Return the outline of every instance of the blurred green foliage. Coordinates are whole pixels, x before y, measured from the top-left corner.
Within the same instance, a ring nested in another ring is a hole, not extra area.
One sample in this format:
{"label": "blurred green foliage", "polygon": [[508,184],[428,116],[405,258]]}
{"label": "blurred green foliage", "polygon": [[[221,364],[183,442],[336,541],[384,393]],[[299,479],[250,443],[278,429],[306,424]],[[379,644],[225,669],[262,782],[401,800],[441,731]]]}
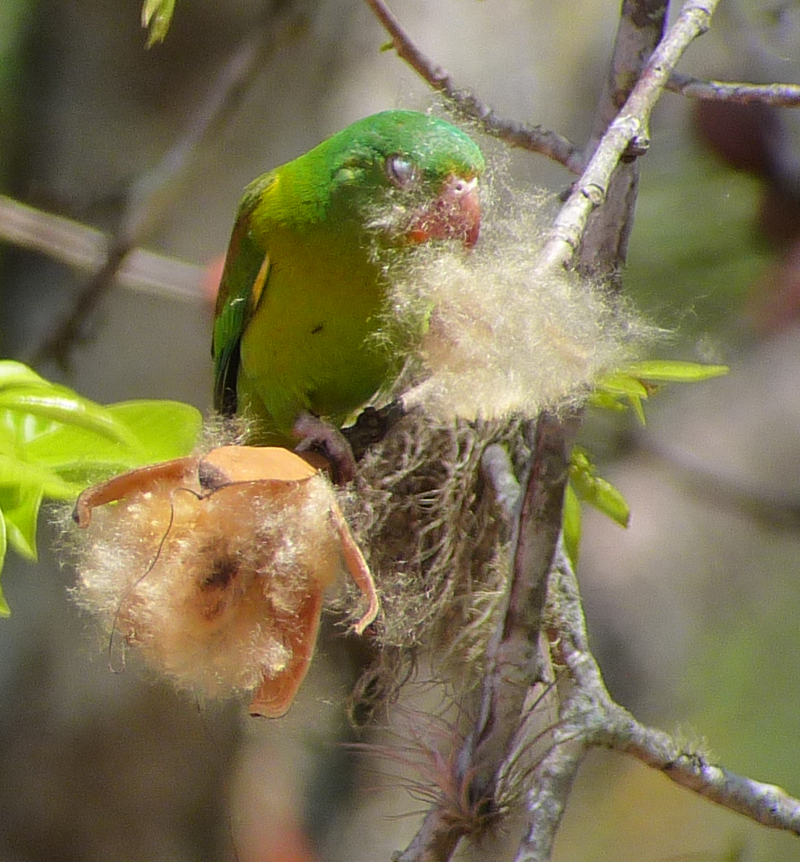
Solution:
{"label": "blurred green foliage", "polygon": [[11,155],[18,141],[18,122],[20,106],[21,83],[27,33],[35,14],[37,3],[33,0],[1,0],[0,5],[0,190],[4,187],[8,179],[12,159]]}
{"label": "blurred green foliage", "polygon": [[773,257],[758,233],[755,222],[763,186],[759,180],[719,164],[689,144],[684,144],[675,154],[644,165],[625,277],[625,289],[643,312],[667,327],[679,329],[682,336],[691,338],[728,324],[736,315],[754,281]]}
{"label": "blurred green foliage", "polygon": [[148,29],[147,47],[149,48],[158,43],[162,42],[166,36],[173,16],[175,5],[175,0],[144,0],[142,11],[142,25]]}

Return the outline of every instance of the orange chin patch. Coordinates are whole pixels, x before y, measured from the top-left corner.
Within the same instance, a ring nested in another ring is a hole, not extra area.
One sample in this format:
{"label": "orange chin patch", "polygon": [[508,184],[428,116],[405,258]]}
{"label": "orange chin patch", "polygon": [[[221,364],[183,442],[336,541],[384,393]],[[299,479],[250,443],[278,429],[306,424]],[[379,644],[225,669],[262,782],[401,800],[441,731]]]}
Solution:
{"label": "orange chin patch", "polygon": [[473,248],[479,238],[481,213],[477,178],[467,179],[452,174],[445,182],[439,195],[434,202],[420,209],[412,218],[406,233],[407,238],[413,243],[420,243],[435,239],[446,239],[461,240],[468,249]]}

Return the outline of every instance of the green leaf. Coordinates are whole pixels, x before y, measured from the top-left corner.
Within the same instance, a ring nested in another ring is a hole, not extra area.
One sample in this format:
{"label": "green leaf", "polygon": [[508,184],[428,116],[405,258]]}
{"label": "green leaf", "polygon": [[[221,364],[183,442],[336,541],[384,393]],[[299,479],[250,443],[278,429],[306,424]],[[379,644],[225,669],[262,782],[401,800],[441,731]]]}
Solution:
{"label": "green leaf", "polygon": [[642,399],[637,397],[630,397],[630,404],[639,421],[642,426],[646,426],[646,418]]}
{"label": "green leaf", "polygon": [[20,385],[0,392],[0,410],[12,410],[67,424],[79,426],[109,439],[134,448],[138,447],[138,440],[123,424],[115,420],[104,407],[81,397],[63,387],[50,386],[46,387]]}
{"label": "green leaf", "polygon": [[598,390],[592,393],[588,400],[589,406],[597,408],[620,412],[627,410],[629,405],[610,393]]}
{"label": "green leaf", "polygon": [[609,482],[600,476],[596,476],[594,480],[594,494],[592,499],[587,499],[593,506],[623,527],[628,528],[630,520],[630,507],[621,492]]}
{"label": "green leaf", "polygon": [[578,562],[582,525],[582,515],[580,502],[571,482],[567,482],[565,491],[562,514],[562,531],[565,549],[573,568],[577,567]]}
{"label": "green leaf", "polygon": [[106,409],[115,422],[121,423],[135,439],[136,447],[131,448],[106,439],[99,438],[82,427],[70,426],[57,426],[33,440],[25,447],[26,456],[31,460],[56,472],[72,481],[86,485],[110,475],[150,463],[181,457],[191,452],[198,440],[202,425],[202,416],[196,408],[179,402],[139,400],[109,405]]}
{"label": "green leaf", "polygon": [[698,382],[729,374],[729,368],[724,365],[711,365],[692,362],[673,360],[650,360],[631,364],[625,368],[625,373],[641,380],[656,382]]}
{"label": "green leaf", "polygon": [[646,399],[649,395],[649,391],[642,381],[636,376],[631,375],[627,370],[614,373],[601,378],[597,386],[598,390],[617,396],[622,396],[628,398],[633,398]]}
{"label": "green leaf", "polygon": [[19,438],[19,422],[20,416],[12,411],[0,411],[0,452],[11,455],[18,454],[19,448],[18,442]]}
{"label": "green leaf", "polygon": [[28,386],[33,386],[37,385],[45,387],[53,385],[43,378],[27,366],[21,363],[10,360],[0,360],[0,389],[21,385]]}
{"label": "green leaf", "polygon": [[163,41],[167,34],[175,8],[175,0],[144,0],[142,11],[142,26],[149,29],[146,47],[149,48]]}
{"label": "green leaf", "polygon": [[0,510],[5,518],[8,542],[15,551],[23,557],[32,561],[37,560],[36,538],[39,512],[43,497],[44,490],[42,486],[19,487],[16,492],[6,488],[0,491]]}
{"label": "green leaf", "polygon": [[646,424],[643,403],[657,387],[657,384],[668,382],[698,382],[726,374],[729,370],[727,366],[711,365],[675,360],[650,360],[630,364],[623,369],[608,375],[600,379],[590,400],[592,406],[618,411],[630,406],[634,411],[641,424]]}
{"label": "green leaf", "polygon": [[11,409],[0,410],[0,440],[2,440],[2,450],[19,456],[25,443],[59,424],[49,419]]}
{"label": "green leaf", "polygon": [[[0,572],[4,565],[7,546],[6,535],[6,526],[2,511],[0,511]],[[0,588],[0,617],[10,617],[11,611],[4,597],[1,585]]]}
{"label": "green leaf", "polygon": [[163,400],[133,400],[110,405],[106,408],[115,418],[126,425],[139,441],[139,445],[145,456],[143,463],[149,463],[181,457],[188,455],[197,444],[202,430],[202,414],[193,406],[182,402]]}
{"label": "green leaf", "polygon": [[570,461],[569,476],[575,492],[578,498],[594,507],[623,527],[627,527],[630,519],[630,508],[623,495],[608,481],[597,475],[595,466],[587,452],[579,447],[574,447]]}
{"label": "green leaf", "polygon": [[35,464],[6,455],[0,454],[0,486],[26,494],[33,488],[40,489],[45,496],[55,499],[69,499],[77,495],[82,489],[81,484],[66,482],[55,472]]}
{"label": "green leaf", "polygon": [[[190,405],[169,401],[130,401],[104,407],[80,396],[66,387],[50,383],[22,364],[0,360],[0,571],[8,545],[25,558],[36,559],[36,533],[38,516],[43,498],[69,500],[93,482],[131,468],[184,456],[194,448],[202,428],[202,415]],[[9,609],[0,591],[0,616],[8,615]]]}

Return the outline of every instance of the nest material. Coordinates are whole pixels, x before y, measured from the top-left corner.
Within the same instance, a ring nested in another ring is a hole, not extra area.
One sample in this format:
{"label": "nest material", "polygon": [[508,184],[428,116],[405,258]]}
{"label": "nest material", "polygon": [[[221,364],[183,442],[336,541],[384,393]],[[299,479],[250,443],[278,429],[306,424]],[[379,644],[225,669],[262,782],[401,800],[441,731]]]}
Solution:
{"label": "nest material", "polygon": [[74,557],[79,576],[73,593],[78,604],[94,614],[108,634],[120,633],[126,643],[137,646],[150,664],[182,688],[212,699],[258,690],[250,709],[255,714],[275,716],[285,713],[306,672],[315,644],[324,590],[333,582],[341,567],[341,541],[331,514],[336,498],[328,481],[301,461],[309,474],[298,479],[229,480],[210,491],[198,479],[204,463],[218,468],[230,462],[221,457],[214,462],[186,459],[173,463],[185,468],[182,475],[152,473],[150,468],[127,474],[136,481],[117,502],[96,506],[93,517],[74,530]]}
{"label": "nest material", "polygon": [[383,697],[409,673],[416,653],[423,648],[430,652],[435,670],[474,679],[481,673],[481,659],[507,576],[507,551],[510,529],[481,473],[481,457],[488,444],[499,443],[506,447],[517,467],[527,463],[530,453],[523,436],[524,419],[442,423],[418,411],[408,414],[361,462],[354,486],[345,503],[348,519],[371,566],[382,601],[379,641],[383,648],[379,666],[361,682],[362,692],[378,684],[374,695]]}

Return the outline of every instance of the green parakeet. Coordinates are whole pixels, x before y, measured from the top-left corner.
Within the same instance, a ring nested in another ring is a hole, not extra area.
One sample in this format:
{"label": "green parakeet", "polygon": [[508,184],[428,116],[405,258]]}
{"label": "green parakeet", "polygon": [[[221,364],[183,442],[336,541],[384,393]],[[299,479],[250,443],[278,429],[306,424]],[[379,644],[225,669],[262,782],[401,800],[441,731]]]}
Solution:
{"label": "green parakeet", "polygon": [[388,289],[384,251],[430,240],[460,240],[470,248],[477,240],[480,224],[477,182],[485,167],[479,147],[464,132],[443,120],[417,112],[392,110],[359,120],[298,158],[262,175],[245,189],[231,237],[217,302],[213,341],[216,409],[226,414],[237,413],[255,418],[258,442],[283,445],[293,442],[292,430],[298,417],[309,412],[339,425],[387,384],[402,364],[402,349],[374,336],[382,323]]}

